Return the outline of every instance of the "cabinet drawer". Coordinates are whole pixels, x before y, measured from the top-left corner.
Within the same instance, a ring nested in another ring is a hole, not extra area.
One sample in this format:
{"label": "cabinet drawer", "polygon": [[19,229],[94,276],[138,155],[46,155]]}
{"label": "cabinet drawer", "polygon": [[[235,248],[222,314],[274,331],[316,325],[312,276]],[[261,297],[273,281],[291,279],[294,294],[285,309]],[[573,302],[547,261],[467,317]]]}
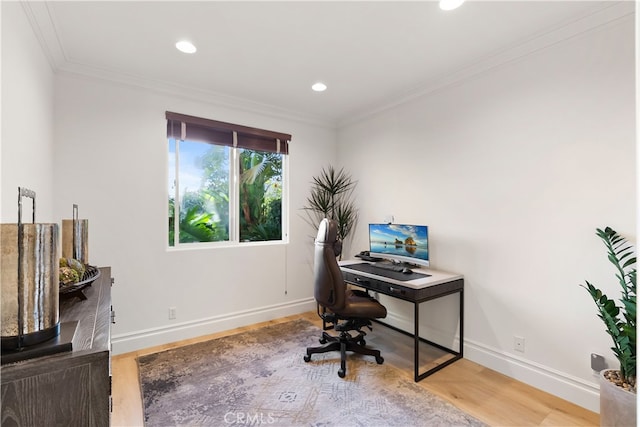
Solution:
{"label": "cabinet drawer", "polygon": [[375,279],[362,275],[343,271],[343,278],[348,283],[385,294],[410,301],[414,301],[418,297],[417,290],[406,287],[393,284]]}
{"label": "cabinet drawer", "polygon": [[345,282],[367,289],[412,302],[421,302],[440,297],[454,293],[463,293],[464,281],[462,278],[432,285],[417,289],[407,287],[368,277],[367,276],[342,270],[343,277]]}

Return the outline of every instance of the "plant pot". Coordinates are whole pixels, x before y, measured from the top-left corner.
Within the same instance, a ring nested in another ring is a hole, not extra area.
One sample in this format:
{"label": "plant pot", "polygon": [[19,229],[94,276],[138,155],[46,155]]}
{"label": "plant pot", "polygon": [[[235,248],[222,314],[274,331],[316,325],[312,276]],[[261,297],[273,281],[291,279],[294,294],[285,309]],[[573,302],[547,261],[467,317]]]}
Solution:
{"label": "plant pot", "polygon": [[608,427],[619,426],[619,427],[636,426],[637,410],[637,395],[634,393],[616,385],[608,380],[604,375],[607,370],[600,371],[599,379],[600,385],[600,425]]}

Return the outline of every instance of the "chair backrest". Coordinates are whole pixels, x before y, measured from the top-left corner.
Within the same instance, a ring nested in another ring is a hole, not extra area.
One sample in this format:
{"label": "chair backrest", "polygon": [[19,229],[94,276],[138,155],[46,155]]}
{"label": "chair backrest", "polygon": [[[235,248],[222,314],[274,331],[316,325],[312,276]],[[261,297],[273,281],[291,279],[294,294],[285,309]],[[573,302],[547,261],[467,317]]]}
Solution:
{"label": "chair backrest", "polygon": [[317,302],[321,305],[331,310],[338,310],[344,307],[345,303],[346,284],[343,279],[342,273],[337,262],[336,257],[340,255],[342,247],[342,243],[337,236],[337,221],[325,218],[320,223],[315,243],[314,286],[314,295]]}

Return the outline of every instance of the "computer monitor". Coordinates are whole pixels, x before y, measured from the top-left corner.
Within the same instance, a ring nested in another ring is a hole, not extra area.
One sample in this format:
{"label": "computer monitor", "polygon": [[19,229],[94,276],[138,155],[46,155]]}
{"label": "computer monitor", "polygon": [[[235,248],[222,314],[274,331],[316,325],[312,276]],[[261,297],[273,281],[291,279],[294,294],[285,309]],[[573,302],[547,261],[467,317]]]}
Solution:
{"label": "computer monitor", "polygon": [[428,226],[424,225],[392,224],[369,224],[369,232],[370,256],[383,258],[395,261],[429,267]]}

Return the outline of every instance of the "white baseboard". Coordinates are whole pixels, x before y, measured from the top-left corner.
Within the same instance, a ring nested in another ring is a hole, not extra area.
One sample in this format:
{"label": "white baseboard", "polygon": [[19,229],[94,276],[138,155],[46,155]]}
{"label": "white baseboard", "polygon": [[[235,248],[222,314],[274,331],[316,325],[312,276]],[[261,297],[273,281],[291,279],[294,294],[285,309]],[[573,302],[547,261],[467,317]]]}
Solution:
{"label": "white baseboard", "polygon": [[[596,381],[589,382],[517,356],[468,339],[464,342],[464,357],[474,362],[595,412],[599,412],[599,387]],[[116,335],[112,337],[113,354],[120,354],[164,344],[219,332],[291,315],[316,310],[316,303],[312,297],[287,303],[253,309],[156,328]],[[389,313],[384,322],[409,332],[414,332],[413,320],[393,313]],[[436,342],[451,340],[444,332],[420,325],[423,335]],[[457,348],[459,340],[456,335],[452,348]]]}
{"label": "white baseboard", "polygon": [[464,349],[464,357],[474,362],[568,401],[599,414],[599,386],[595,378],[593,383],[568,374],[506,352],[470,340],[465,338]]}
{"label": "white baseboard", "polygon": [[[420,336],[430,341],[441,345],[456,351],[459,349],[459,337],[457,333],[452,336],[452,333],[427,325],[421,323],[420,328]],[[382,320],[382,322],[406,332],[413,334],[415,329],[413,318],[409,319],[404,316],[400,316],[393,312],[388,312],[386,318]]]}
{"label": "white baseboard", "polygon": [[111,339],[113,355],[126,353],[151,347],[201,336],[232,329],[257,323],[314,310],[316,309],[316,302],[312,297],[295,301],[216,316],[155,328],[115,335]]}
{"label": "white baseboard", "polygon": [[[593,382],[578,378],[507,352],[493,348],[465,338],[464,347],[464,357],[467,359],[512,378],[571,402],[599,414],[599,387],[596,376]],[[449,333],[420,324],[421,336],[455,349],[459,348],[459,335],[452,339]],[[401,329],[413,333],[414,329],[413,320],[396,313],[389,312],[384,322]]]}

